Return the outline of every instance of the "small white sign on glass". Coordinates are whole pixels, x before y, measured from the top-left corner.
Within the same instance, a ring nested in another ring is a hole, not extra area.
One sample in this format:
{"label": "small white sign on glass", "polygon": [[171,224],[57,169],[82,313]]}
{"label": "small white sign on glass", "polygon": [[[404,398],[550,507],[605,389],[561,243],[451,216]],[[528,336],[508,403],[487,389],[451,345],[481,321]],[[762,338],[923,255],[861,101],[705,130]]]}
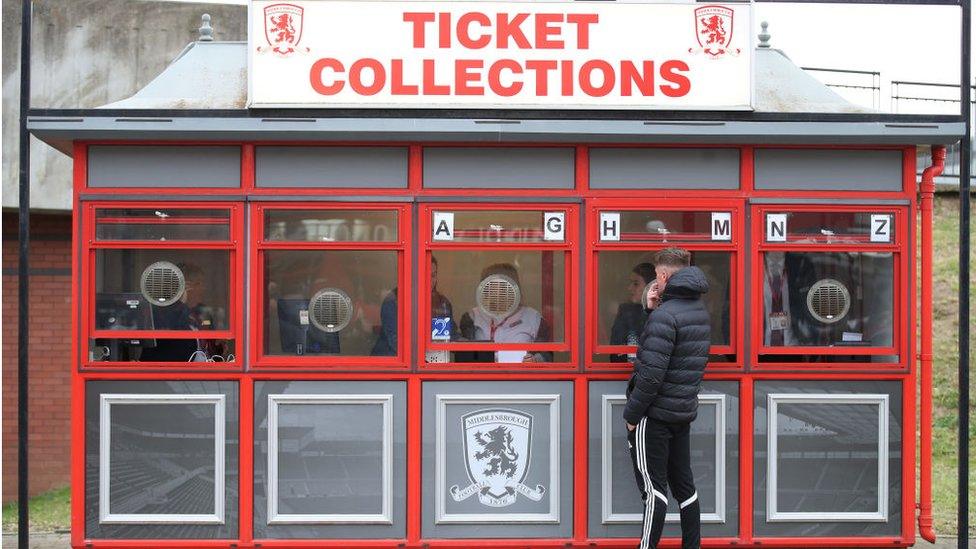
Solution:
{"label": "small white sign on glass", "polygon": [[565,238],[565,212],[546,212],[544,215],[544,241],[563,241]]}
{"label": "small white sign on glass", "polygon": [[718,241],[731,241],[732,237],[731,220],[731,212],[713,212],[711,215],[711,239]]}
{"label": "small white sign on glass", "polygon": [[438,241],[450,241],[454,239],[454,212],[434,212],[433,217],[433,240]]}
{"label": "small white sign on glass", "polygon": [[767,214],[766,219],[766,242],[787,242],[787,214]]}
{"label": "small white sign on glass", "polygon": [[891,242],[891,215],[885,214],[871,214],[871,228],[870,241],[887,243]]}
{"label": "small white sign on glass", "polygon": [[601,241],[620,241],[620,212],[601,212],[598,230]]}

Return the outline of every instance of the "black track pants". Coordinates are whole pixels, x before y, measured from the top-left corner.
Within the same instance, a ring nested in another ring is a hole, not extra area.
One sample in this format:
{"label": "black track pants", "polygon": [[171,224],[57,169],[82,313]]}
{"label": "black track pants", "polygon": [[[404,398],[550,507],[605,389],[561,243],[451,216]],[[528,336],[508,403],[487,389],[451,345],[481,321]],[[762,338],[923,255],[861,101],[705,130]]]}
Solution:
{"label": "black track pants", "polygon": [[646,417],[641,419],[635,430],[628,432],[628,441],[638,486],[645,504],[642,533],[639,549],[656,549],[664,526],[667,504],[667,492],[669,485],[674,499],[679,502],[682,536],[682,549],[700,549],[700,508],[690,463],[690,424],[675,424],[660,422]]}

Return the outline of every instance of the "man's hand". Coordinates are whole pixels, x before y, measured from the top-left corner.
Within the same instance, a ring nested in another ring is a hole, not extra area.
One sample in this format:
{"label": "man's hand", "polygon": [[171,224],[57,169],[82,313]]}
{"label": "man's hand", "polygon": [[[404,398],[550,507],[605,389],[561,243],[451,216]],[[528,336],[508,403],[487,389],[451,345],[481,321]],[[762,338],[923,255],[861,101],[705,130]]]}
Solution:
{"label": "man's hand", "polygon": [[655,280],[649,284],[646,294],[646,301],[645,306],[648,310],[652,310],[657,307],[660,302],[660,291],[658,282]]}
{"label": "man's hand", "polygon": [[628,431],[633,431],[636,429],[636,425],[634,425],[627,423],[627,427]]}

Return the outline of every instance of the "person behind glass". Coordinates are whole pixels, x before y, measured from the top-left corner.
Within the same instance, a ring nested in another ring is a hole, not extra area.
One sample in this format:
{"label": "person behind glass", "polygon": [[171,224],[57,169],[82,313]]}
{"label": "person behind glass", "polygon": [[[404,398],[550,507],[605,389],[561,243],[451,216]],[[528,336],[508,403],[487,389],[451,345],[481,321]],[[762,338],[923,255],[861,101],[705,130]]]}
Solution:
{"label": "person behind glass", "polygon": [[[550,325],[535,308],[520,304],[506,317],[499,319],[480,306],[476,306],[462,316],[459,326],[462,338],[469,341],[486,341],[496,343],[521,343],[550,342],[552,338]],[[455,358],[456,362],[514,362],[531,363],[552,361],[552,352],[513,351],[505,350],[497,352],[474,351],[456,353]],[[479,279],[483,281],[492,275],[502,275],[510,279],[520,288],[519,274],[515,266],[509,263],[497,263],[484,268]]]}
{"label": "person behind glass", "polygon": [[[212,325],[212,318],[202,316],[204,305],[197,300],[202,299],[201,292],[203,285],[203,270],[196,265],[182,263],[178,265],[184,276],[184,292],[173,304],[165,306],[152,305],[153,324],[154,330],[198,330],[202,328],[202,322],[207,319]],[[183,362],[199,360],[200,352],[200,343],[196,338],[176,339],[165,339],[157,338],[154,346],[144,348],[139,360],[145,362]],[[192,307],[188,304],[197,301],[199,305]],[[197,315],[193,315],[195,310],[199,311]]]}
{"label": "person behind glass", "polygon": [[668,486],[679,505],[683,549],[698,549],[700,545],[700,509],[691,466],[690,443],[690,424],[697,416],[699,390],[709,354],[711,330],[710,317],[701,297],[709,288],[704,274],[698,267],[690,266],[690,253],[680,248],[668,248],[655,254],[656,281],[649,285],[645,304],[651,311],[641,335],[632,373],[627,389],[627,400],[623,414],[628,430],[627,438],[639,490],[644,500],[643,526],[639,549],[657,548],[665,521]]}
{"label": "person behind glass", "polygon": [[[393,356],[397,355],[398,335],[398,289],[394,288],[387,295],[382,302],[380,310],[380,332],[378,338],[371,351],[371,356]],[[438,263],[436,258],[432,256],[430,271],[431,303],[431,318],[441,340],[449,341],[455,339],[455,333],[452,303],[437,290],[438,272]]]}
{"label": "person behind glass", "polygon": [[[648,316],[643,303],[644,289],[655,277],[654,266],[650,263],[645,262],[637,265],[631,271],[628,281],[628,296],[630,301],[620,304],[611,328],[610,339],[610,345],[637,345],[639,335]],[[626,362],[633,359],[634,355],[616,354],[610,354],[610,362]]]}

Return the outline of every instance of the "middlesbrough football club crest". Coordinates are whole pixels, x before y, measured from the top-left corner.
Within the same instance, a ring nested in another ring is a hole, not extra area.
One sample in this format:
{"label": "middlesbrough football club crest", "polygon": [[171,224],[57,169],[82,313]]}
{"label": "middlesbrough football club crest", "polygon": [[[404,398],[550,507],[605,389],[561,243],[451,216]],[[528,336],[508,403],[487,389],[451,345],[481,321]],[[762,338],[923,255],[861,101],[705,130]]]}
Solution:
{"label": "middlesbrough football club crest", "polygon": [[259,47],[258,52],[271,51],[282,56],[286,56],[297,51],[302,37],[304,8],[291,4],[282,3],[269,5],[264,8],[265,35],[269,47]]}
{"label": "middlesbrough football club crest", "polygon": [[476,494],[483,505],[494,507],[505,507],[514,503],[519,493],[534,501],[540,501],[547,489],[541,485],[532,488],[523,484],[529,469],[533,417],[518,410],[492,409],[473,412],[461,418],[466,470],[471,483],[467,487],[453,486],[449,490],[455,501],[462,501]]}
{"label": "middlesbrough football club crest", "polygon": [[[730,48],[733,32],[734,12],[731,8],[715,5],[707,5],[694,10],[695,18],[696,38],[701,47],[698,51],[714,58],[730,55],[737,55],[741,50],[737,48]],[[688,52],[694,52],[693,48]]]}

